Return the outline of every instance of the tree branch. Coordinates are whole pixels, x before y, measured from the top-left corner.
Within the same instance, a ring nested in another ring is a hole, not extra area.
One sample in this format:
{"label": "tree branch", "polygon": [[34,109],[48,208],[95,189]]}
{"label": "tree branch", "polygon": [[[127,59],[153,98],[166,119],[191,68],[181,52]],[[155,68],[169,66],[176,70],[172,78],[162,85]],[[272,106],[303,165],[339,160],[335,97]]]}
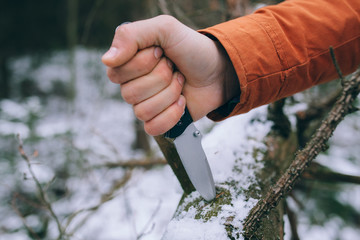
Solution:
{"label": "tree branch", "polygon": [[188,176],[181,161],[176,149],[175,145],[164,137],[163,135],[158,135],[160,136],[155,136],[154,138],[158,144],[165,158],[175,174],[181,185],[185,193],[188,194],[194,191],[195,189]]}
{"label": "tree branch", "polygon": [[64,228],[66,230],[70,225],[75,218],[76,217],[80,214],[86,212],[88,213],[81,221],[77,222],[76,226],[74,226],[71,232],[67,234],[69,237],[73,236],[78,229],[83,226],[90,217],[93,214],[105,203],[110,201],[116,197],[116,191],[124,186],[130,179],[132,173],[129,169],[122,178],[114,182],[110,190],[102,195],[100,200],[99,203],[95,204],[94,206],[82,209],[79,210],[71,214],[67,219],[67,221]]}
{"label": "tree branch", "polygon": [[310,166],[302,175],[303,178],[307,179],[318,180],[328,182],[340,182],[347,183],[360,184],[360,176],[356,176],[338,173],[331,170],[320,164],[313,162]]}
{"label": "tree branch", "polygon": [[[305,111],[298,111],[296,114],[296,119],[297,135],[300,148],[304,147],[311,136],[309,132],[313,133],[314,131],[321,123],[320,121],[336,102],[340,95],[343,89],[339,89],[328,95],[328,97],[323,101],[318,101],[311,103]],[[314,126],[308,132],[310,124],[316,121],[320,122]]]}
{"label": "tree branch", "polygon": [[262,200],[260,200],[250,212],[244,223],[244,228],[243,233],[246,238],[251,238],[251,237],[258,227],[261,219],[271,210],[277,205],[284,195],[291,191],[296,181],[306,168],[319,153],[327,148],[326,143],[334,131],[336,127],[343,119],[347,114],[354,111],[353,103],[360,91],[360,68],[350,77],[350,79],[344,82],[343,91],[338,100],[328,115],[319,128],[305,147],[304,149],[298,152],[294,160],[284,174],[269,191]]}
{"label": "tree branch", "polygon": [[101,165],[98,165],[94,167],[97,168],[102,167],[113,168],[119,168],[117,167],[126,168],[134,168],[138,167],[147,168],[158,165],[166,165],[167,163],[167,161],[162,158],[156,158],[154,159],[145,159],[141,160],[135,159],[124,162],[118,161],[120,162],[108,162]]}
{"label": "tree branch", "polygon": [[289,207],[286,201],[285,202],[285,210],[287,214],[290,225],[292,236],[291,235],[291,240],[298,240],[300,239],[297,231],[297,218],[295,212],[290,208]]}
{"label": "tree branch", "polygon": [[15,212],[20,218],[24,225],[26,229],[34,239],[39,240],[41,239],[35,232],[27,223],[26,219],[25,218],[22,214],[17,206],[16,201],[17,196],[14,195],[11,201],[11,206],[12,208]]}
{"label": "tree branch", "polygon": [[338,75],[341,81],[342,86],[344,86],[344,82],[345,80],[343,76],[342,72],[337,61],[334,50],[332,46],[330,46],[329,50],[331,57],[331,58],[336,69]]}
{"label": "tree branch", "polygon": [[[59,232],[59,236],[58,239],[62,239],[64,232],[59,219],[57,215],[56,215],[50,202],[48,201],[47,196],[37,177],[33,171],[31,164],[30,159],[24,150],[22,141],[19,134],[18,136],[17,134],[18,141],[19,143],[18,150],[21,156],[25,161],[27,164],[28,169],[36,185],[38,192],[39,193],[41,202],[45,205],[46,209],[48,210],[55,221]],[[34,155],[37,155],[37,152],[35,151]]]}

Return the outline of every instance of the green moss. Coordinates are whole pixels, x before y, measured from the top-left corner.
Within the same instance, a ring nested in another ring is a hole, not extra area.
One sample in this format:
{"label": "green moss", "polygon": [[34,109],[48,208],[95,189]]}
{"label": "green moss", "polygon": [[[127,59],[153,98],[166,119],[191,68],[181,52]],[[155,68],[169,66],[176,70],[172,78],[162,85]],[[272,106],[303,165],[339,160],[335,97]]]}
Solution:
{"label": "green moss", "polygon": [[[188,212],[191,210],[196,209],[195,218],[196,219],[201,219],[205,221],[205,222],[209,220],[213,217],[217,217],[220,212],[221,212],[222,208],[222,206],[227,205],[231,205],[231,194],[229,190],[219,187],[216,190],[217,194],[216,198],[212,201],[210,202],[206,202],[202,199],[204,198],[199,197],[187,203],[184,207],[183,211]],[[185,201],[186,200],[186,196],[185,195],[181,201]]]}

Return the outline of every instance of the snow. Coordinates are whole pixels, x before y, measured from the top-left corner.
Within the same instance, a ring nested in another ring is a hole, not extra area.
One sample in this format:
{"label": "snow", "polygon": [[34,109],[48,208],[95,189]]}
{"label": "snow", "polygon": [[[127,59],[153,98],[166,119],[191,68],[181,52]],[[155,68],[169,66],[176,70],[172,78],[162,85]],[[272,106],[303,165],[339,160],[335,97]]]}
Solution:
{"label": "snow", "polygon": [[22,123],[13,122],[0,119],[0,133],[3,135],[9,135],[20,134],[21,136],[28,137],[30,132],[29,127]]}
{"label": "snow", "polygon": [[9,117],[19,119],[26,117],[28,113],[24,106],[13,101],[5,99],[6,100],[1,101],[1,105],[0,106],[3,112]]}
{"label": "snow", "polygon": [[[1,142],[1,151],[16,150],[15,134],[19,133],[24,140],[25,149],[30,155],[35,149],[39,151],[39,156],[32,159],[33,169],[40,182],[45,184],[63,169],[67,170],[70,175],[65,183],[61,178],[56,178],[49,187],[57,184],[64,187],[68,195],[53,203],[54,211],[61,216],[96,205],[101,201],[102,195],[108,192],[116,181],[123,178],[130,170],[117,169],[91,168],[106,162],[113,162],[144,158],[144,154],[131,148],[134,138],[134,116],[131,107],[118,98],[118,86],[109,82],[106,77],[104,68],[100,62],[101,51],[92,51],[80,48],[76,52],[76,83],[77,89],[75,101],[70,103],[60,97],[52,96],[43,101],[38,97],[33,97],[22,100],[17,99],[0,101],[0,135],[6,139]],[[229,204],[223,206],[217,217],[212,217],[206,221],[193,219],[198,212],[194,207],[182,212],[173,218],[182,195],[182,190],[176,178],[168,166],[151,168],[150,170],[138,169],[131,170],[131,179],[121,188],[114,191],[114,198],[103,204],[97,211],[80,213],[68,227],[69,232],[74,231],[74,239],[115,240],[154,240],[199,239],[210,240],[228,239],[224,227],[227,216],[234,215],[232,226],[242,229],[242,222],[250,210],[257,203],[257,199],[246,199],[224,185],[225,181],[234,181],[245,190],[255,182],[255,172],[264,166],[259,160],[266,148],[261,142],[270,129],[271,124],[265,120],[266,107],[262,107],[240,116],[231,118],[215,124],[207,119],[202,119],[196,123],[203,134],[203,146],[213,173],[216,186],[224,188],[237,197],[230,200]],[[358,115],[351,115],[341,124],[331,140],[331,147],[327,153],[320,155],[317,161],[343,173],[360,175],[359,149],[358,144],[360,140]],[[30,56],[14,60],[14,83],[24,78],[35,79],[42,91],[51,91],[54,82],[59,81],[67,83],[70,77],[67,54],[63,52],[58,52],[48,58],[46,64],[33,69]],[[18,156],[11,160],[4,154],[5,161],[0,161],[0,172],[2,180],[0,191],[1,201],[8,202],[13,190],[20,185],[30,192],[35,192],[35,185],[31,179],[23,180],[24,175],[30,176],[25,163]],[[337,235],[344,239],[356,239],[360,231],[350,227],[341,227],[342,223],[339,219],[330,220],[325,226],[310,226],[304,216],[300,215],[299,234],[302,239],[336,239]],[[0,209],[1,216],[0,226],[15,229],[22,225],[21,219],[12,211],[10,206],[4,204]],[[360,211],[360,189],[349,185],[337,198],[341,201],[350,204]],[[29,239],[24,230],[12,233],[1,232],[0,239]],[[299,104],[285,110],[290,115],[307,106]],[[25,218],[35,227],[40,221],[34,214]],[[56,238],[57,230],[54,221],[50,221],[50,236]],[[199,203],[205,214],[211,210],[211,206],[200,199]],[[189,202],[201,198],[198,193],[194,192],[184,200]],[[151,142],[154,156],[161,155],[155,144]],[[37,116],[36,123],[33,127],[29,122],[32,116]],[[29,139],[32,134],[40,139],[32,143]],[[291,121],[294,125],[295,118],[291,116]],[[289,233],[288,221],[285,226]],[[254,153],[254,148],[262,150]],[[349,133],[355,132],[349,137]]]}
{"label": "snow", "polygon": [[[168,226],[165,234],[162,240],[180,239],[209,240],[228,239],[224,225],[228,220],[229,215],[234,217],[230,224],[239,229],[242,229],[242,222],[248,214],[251,208],[256,204],[257,200],[252,198],[247,199],[242,195],[237,194],[234,189],[227,187],[224,183],[228,181],[235,181],[237,186],[241,186],[242,189],[247,189],[256,182],[255,172],[263,167],[262,163],[257,161],[254,157],[254,149],[267,149],[261,142],[270,130],[271,124],[265,121],[266,107],[261,107],[244,115],[228,119],[216,125],[209,134],[206,135],[202,143],[211,168],[216,186],[227,188],[233,197],[230,204],[222,206],[221,210],[216,217],[212,217],[208,220],[200,219],[194,220],[199,211],[194,208],[177,210],[181,213],[172,220]],[[182,206],[186,206],[189,201],[189,203],[200,197],[198,193],[194,192],[188,196]],[[203,200],[199,203],[202,210],[202,215],[206,215],[207,211],[211,211],[211,204],[207,205]],[[241,172],[233,171],[235,165]],[[259,161],[262,155],[257,155]]]}
{"label": "snow", "polygon": [[174,220],[169,223],[167,231],[162,239],[165,240],[169,239],[176,240],[190,239],[193,240],[215,239],[220,240],[227,240],[228,238],[225,229],[216,221],[209,221],[205,223],[201,221],[192,219],[186,219]]}

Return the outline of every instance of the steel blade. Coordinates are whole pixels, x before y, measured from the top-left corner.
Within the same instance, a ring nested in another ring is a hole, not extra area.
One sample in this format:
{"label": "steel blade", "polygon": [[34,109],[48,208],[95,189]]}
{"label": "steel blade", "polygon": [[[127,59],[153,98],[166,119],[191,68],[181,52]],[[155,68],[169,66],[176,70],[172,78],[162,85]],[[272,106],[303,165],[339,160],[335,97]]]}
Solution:
{"label": "steel blade", "polygon": [[215,198],[216,195],[214,182],[210,167],[208,163],[207,158],[202,147],[201,142],[202,137],[200,131],[191,123],[180,136],[176,137],[174,141],[176,148],[185,169],[191,181],[195,188],[201,195],[205,200],[209,201]]}

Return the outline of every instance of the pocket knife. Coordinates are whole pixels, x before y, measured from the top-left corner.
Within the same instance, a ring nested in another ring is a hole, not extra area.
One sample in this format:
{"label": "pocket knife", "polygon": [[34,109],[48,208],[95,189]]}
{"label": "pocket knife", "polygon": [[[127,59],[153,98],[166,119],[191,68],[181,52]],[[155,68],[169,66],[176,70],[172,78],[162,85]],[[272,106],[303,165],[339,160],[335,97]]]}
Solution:
{"label": "pocket knife", "polygon": [[211,170],[208,163],[207,158],[202,147],[201,142],[202,136],[199,130],[195,126],[192,118],[186,106],[184,113],[181,118],[175,126],[167,132],[165,133],[165,137],[173,140],[175,146],[182,163],[188,176],[195,188],[205,200],[209,201],[215,198],[216,195],[215,186]]}

